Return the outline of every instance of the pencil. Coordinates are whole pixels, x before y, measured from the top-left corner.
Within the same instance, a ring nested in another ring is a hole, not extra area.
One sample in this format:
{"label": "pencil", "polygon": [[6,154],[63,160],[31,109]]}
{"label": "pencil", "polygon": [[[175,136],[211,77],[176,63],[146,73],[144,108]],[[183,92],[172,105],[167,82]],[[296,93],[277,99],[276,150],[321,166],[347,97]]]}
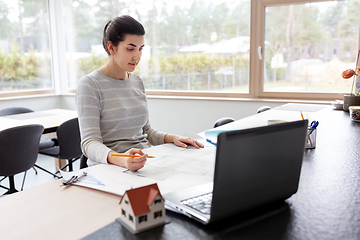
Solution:
{"label": "pencil", "polygon": [[[124,157],[141,157],[141,155],[134,155],[120,154],[111,154],[111,156]],[[152,156],[147,156],[147,158],[155,158]]]}
{"label": "pencil", "polygon": [[302,119],[303,121],[304,119],[304,117],[301,111],[300,112]]}

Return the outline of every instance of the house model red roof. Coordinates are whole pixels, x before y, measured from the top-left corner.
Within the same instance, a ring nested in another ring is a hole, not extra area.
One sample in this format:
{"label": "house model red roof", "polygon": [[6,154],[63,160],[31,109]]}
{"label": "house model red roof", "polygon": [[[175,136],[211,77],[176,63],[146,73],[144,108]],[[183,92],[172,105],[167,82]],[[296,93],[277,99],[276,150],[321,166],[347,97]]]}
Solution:
{"label": "house model red roof", "polygon": [[120,205],[123,199],[126,194],[128,195],[129,201],[132,208],[135,216],[136,216],[150,212],[150,208],[149,207],[153,202],[157,195],[159,195],[163,199],[162,194],[161,196],[160,191],[156,183],[154,184],[153,184],[125,191],[124,195],[121,198],[119,203]]}

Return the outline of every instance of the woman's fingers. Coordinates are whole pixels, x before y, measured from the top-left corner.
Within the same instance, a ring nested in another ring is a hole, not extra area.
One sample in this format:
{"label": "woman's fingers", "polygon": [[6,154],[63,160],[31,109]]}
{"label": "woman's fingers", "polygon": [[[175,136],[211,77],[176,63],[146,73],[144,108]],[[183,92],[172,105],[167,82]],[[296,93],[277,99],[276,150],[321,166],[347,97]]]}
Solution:
{"label": "woman's fingers", "polygon": [[138,149],[132,148],[128,150],[128,153],[131,155],[136,155],[137,154],[143,156],[141,155],[145,155],[144,154],[141,149]]}
{"label": "woman's fingers", "polygon": [[[145,165],[147,158],[148,155],[146,154],[144,155],[139,155],[139,157],[132,157],[127,159],[127,168],[132,171],[136,171],[140,169]],[[134,153],[135,152],[130,153],[133,155]],[[143,154],[142,151],[141,153]]]}
{"label": "woman's fingers", "polygon": [[203,148],[204,146],[204,145],[197,141],[190,138],[180,138],[179,140],[181,148],[182,147],[187,148],[189,145],[194,147],[197,148]]}

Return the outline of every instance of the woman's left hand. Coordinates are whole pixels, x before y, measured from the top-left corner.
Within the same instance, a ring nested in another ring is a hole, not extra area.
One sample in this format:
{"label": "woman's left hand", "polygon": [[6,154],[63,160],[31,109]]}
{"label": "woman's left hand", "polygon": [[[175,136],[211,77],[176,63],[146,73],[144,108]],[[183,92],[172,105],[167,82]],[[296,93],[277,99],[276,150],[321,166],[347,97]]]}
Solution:
{"label": "woman's left hand", "polygon": [[177,146],[185,148],[188,148],[188,146],[192,146],[198,149],[201,148],[205,147],[204,146],[203,144],[195,140],[188,137],[184,137],[173,135],[167,134],[165,137],[165,143],[173,143]]}

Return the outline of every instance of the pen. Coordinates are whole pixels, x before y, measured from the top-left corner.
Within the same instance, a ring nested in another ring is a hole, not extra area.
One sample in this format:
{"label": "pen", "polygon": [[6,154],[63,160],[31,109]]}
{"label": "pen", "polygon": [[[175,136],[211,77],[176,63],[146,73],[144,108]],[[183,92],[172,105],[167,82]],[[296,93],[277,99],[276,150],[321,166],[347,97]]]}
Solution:
{"label": "pen", "polygon": [[215,146],[216,146],[218,145],[209,139],[207,139],[205,140]]}
{"label": "pen", "polygon": [[317,121],[315,122],[313,122],[310,127],[309,131],[310,131],[309,135],[313,132],[318,125],[320,123]]}
{"label": "pen", "polygon": [[311,129],[313,129],[317,127],[319,123],[318,121],[313,121],[313,123],[311,125]]}
{"label": "pen", "polygon": [[[134,155],[120,154],[111,154],[111,156],[124,157],[141,157],[141,155]],[[154,156],[147,156],[147,158],[154,158]]]}

